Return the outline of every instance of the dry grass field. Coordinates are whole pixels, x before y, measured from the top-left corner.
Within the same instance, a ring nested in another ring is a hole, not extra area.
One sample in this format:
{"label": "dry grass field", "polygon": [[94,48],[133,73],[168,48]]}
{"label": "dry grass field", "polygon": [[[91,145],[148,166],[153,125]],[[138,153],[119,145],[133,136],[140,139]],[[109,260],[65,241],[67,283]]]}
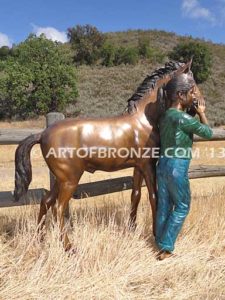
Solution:
{"label": "dry grass field", "polygon": [[[76,254],[70,256],[62,250],[62,246],[58,239],[58,227],[53,225],[50,213],[48,217],[46,239],[41,243],[36,240],[36,222],[38,210],[38,205],[15,208],[0,208],[0,299],[164,299],[225,299],[225,195],[225,177],[197,179],[191,180],[192,200],[191,210],[187,218],[177,241],[175,251],[176,256],[160,262],[155,259],[156,250],[151,231],[151,215],[146,188],[143,188],[142,200],[138,211],[138,226],[136,232],[130,232],[127,227],[130,199],[130,191],[123,192],[76,201],[71,199],[71,206],[73,226],[68,228],[70,237],[76,247]],[[13,190],[14,162],[14,156],[15,146],[0,146],[0,191]],[[204,143],[194,144],[200,148],[202,156],[198,159],[193,159],[192,164],[206,164],[225,165],[225,158],[219,158],[219,150],[225,147],[225,142]],[[48,172],[37,145],[32,151],[33,181],[30,187],[37,188],[43,187],[48,188],[49,182]],[[97,172],[93,174],[85,173],[80,182],[94,181],[132,174],[132,169],[111,173]],[[31,127],[44,126],[44,120],[40,119],[35,121],[19,122],[11,124],[1,123],[0,127]],[[207,148],[215,147],[216,158],[211,159]]]}

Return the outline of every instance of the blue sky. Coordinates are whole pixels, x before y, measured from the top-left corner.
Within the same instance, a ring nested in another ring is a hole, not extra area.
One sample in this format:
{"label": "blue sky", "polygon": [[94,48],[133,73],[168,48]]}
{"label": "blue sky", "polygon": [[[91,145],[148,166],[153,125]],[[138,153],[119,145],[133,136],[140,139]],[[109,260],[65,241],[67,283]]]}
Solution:
{"label": "blue sky", "polygon": [[33,0],[0,0],[0,46],[18,43],[26,38],[31,31],[38,35],[44,32],[48,38],[55,40],[66,41],[66,32],[67,28],[80,24],[89,24],[94,25],[100,30],[104,32],[111,31],[118,31],[130,29],[157,29],[174,32],[181,35],[190,35],[219,43],[225,43],[225,0],[153,0],[80,0]]}

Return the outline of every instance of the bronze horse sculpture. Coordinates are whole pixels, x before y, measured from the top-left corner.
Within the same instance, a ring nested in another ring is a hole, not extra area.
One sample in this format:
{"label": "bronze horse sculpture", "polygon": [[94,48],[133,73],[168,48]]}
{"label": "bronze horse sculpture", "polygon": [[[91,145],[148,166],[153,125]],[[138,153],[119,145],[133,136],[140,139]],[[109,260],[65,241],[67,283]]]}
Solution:
{"label": "bronze horse sculpture", "polygon": [[[117,149],[121,148],[134,149],[147,147],[150,148],[159,147],[160,143],[159,131],[157,123],[160,116],[167,107],[162,87],[174,76],[179,76],[181,73],[190,71],[191,61],[187,63],[169,62],[163,67],[156,70],[150,75],[147,76],[137,89],[133,96],[128,101],[128,105],[126,110],[123,114],[114,117],[100,118],[66,119],[57,123],[46,129],[41,133],[30,136],[20,143],[16,151],[15,164],[16,164],[15,175],[15,198],[18,200],[25,195],[32,179],[32,175],[30,157],[30,152],[33,145],[39,143],[42,151],[43,156],[49,168],[56,178],[54,185],[41,201],[38,222],[39,226],[42,228],[47,210],[51,207],[55,219],[59,221],[61,236],[65,250],[69,250],[71,247],[67,234],[64,229],[64,211],[77,186],[84,171],[93,172],[100,170],[110,172],[134,166],[133,181],[133,187],[131,197],[130,226],[135,227],[137,210],[141,195],[141,186],[143,179],[145,179],[148,191],[152,211],[153,225],[153,235],[155,231],[155,222],[157,199],[157,195],[155,174],[156,158],[134,157],[127,155],[101,158],[94,154],[90,157],[78,157],[78,155],[71,155],[67,152],[58,158],[53,155],[49,155],[51,148],[55,150],[65,148],[69,148],[73,149],[84,148],[89,150],[93,147],[99,148],[104,147],[108,148],[113,147]],[[201,96],[200,92],[196,86],[197,93]]]}

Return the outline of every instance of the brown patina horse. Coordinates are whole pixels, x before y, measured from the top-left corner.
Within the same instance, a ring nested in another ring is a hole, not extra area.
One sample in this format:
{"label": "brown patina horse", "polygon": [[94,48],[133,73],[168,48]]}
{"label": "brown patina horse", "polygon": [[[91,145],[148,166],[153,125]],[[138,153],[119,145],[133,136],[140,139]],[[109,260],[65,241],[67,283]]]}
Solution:
{"label": "brown patina horse", "polygon": [[54,186],[41,201],[38,223],[43,227],[45,214],[51,206],[54,216],[58,219],[60,227],[63,244],[67,251],[71,246],[67,235],[64,229],[64,213],[69,201],[73,194],[84,171],[93,173],[97,170],[101,170],[109,172],[134,166],[133,184],[131,199],[130,226],[135,227],[137,209],[141,195],[141,185],[144,177],[148,189],[153,219],[153,235],[155,230],[156,200],[157,202],[156,191],[155,168],[157,159],[153,157],[131,157],[129,154],[121,156],[100,157],[96,154],[92,152],[91,156],[79,156],[66,151],[60,156],[53,155],[60,149],[85,149],[89,150],[95,146],[97,150],[102,147],[107,148],[113,148],[117,150],[121,148],[132,149],[139,149],[159,147],[160,140],[157,123],[160,116],[166,109],[166,105],[161,88],[174,76],[190,70],[191,62],[187,63],[169,62],[162,68],[158,69],[151,74],[147,76],[134,94],[128,101],[128,105],[126,111],[121,115],[114,117],[105,118],[67,119],[63,120],[46,129],[41,133],[30,136],[20,143],[16,151],[15,191],[14,195],[17,200],[24,196],[27,191],[32,178],[30,155],[31,148],[38,143],[40,144],[43,156],[50,170],[55,176],[56,180]]}

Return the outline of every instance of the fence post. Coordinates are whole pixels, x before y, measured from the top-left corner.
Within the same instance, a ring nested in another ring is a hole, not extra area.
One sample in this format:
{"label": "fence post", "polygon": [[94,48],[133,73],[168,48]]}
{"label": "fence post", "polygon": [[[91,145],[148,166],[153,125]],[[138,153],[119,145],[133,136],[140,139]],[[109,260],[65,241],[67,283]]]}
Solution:
{"label": "fence post", "polygon": [[[47,114],[46,119],[46,127],[48,127],[52,125],[57,122],[62,120],[66,118],[65,117],[63,113],[55,112],[51,112]],[[50,190],[53,187],[55,179],[53,174],[52,174],[50,170]],[[68,220],[70,216],[69,207],[69,203],[68,205],[65,212],[65,216]]]}

